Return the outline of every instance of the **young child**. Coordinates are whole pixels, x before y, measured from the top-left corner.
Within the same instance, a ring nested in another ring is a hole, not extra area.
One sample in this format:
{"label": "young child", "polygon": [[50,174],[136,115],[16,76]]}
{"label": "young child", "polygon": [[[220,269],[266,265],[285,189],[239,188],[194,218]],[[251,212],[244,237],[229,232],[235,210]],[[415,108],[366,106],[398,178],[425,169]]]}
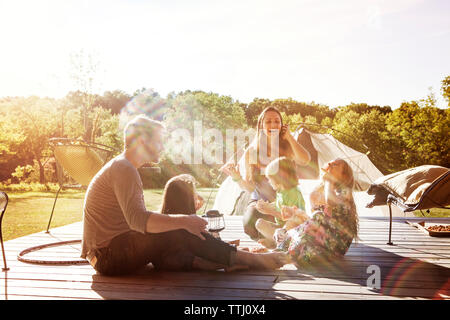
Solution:
{"label": "young child", "polygon": [[164,214],[187,214],[185,215],[195,214],[203,206],[204,200],[198,193],[196,189],[197,182],[193,176],[189,174],[181,174],[172,178],[166,183],[163,194],[163,201],[161,211]]}
{"label": "young child", "polygon": [[[278,256],[274,253],[262,254],[246,252],[238,247],[239,241],[235,241],[228,242],[229,247],[233,247],[236,253],[236,257],[232,265],[228,266],[211,261],[203,259],[190,252],[182,250],[170,255],[165,255],[158,261],[152,262],[157,269],[168,270],[182,270],[188,261],[192,261],[192,268],[200,270],[216,270],[223,269],[227,272],[261,267],[265,268],[280,267],[288,261],[285,261],[285,254]],[[194,177],[188,174],[181,174],[170,179],[166,184],[163,194],[163,202],[161,210],[161,214],[195,214],[203,205],[203,199],[198,193],[195,187],[197,183]],[[206,233],[202,233],[209,245],[209,249],[220,254],[219,249],[224,246],[224,241],[215,238],[211,235]]]}
{"label": "young child", "polygon": [[287,252],[295,263],[300,266],[314,262],[320,262],[322,265],[330,259],[344,255],[352,243],[353,239],[357,239],[358,227],[358,216],[352,193],[354,181],[353,172],[348,163],[342,159],[336,159],[329,162],[322,168],[323,174],[321,178],[321,183],[311,195],[311,204],[313,208],[317,209],[312,218],[296,228],[290,230],[284,236],[280,235],[277,245],[277,249]]}
{"label": "young child", "polygon": [[274,234],[276,229],[282,228],[286,231],[296,227],[304,222],[309,218],[305,211],[305,204],[304,199],[298,187],[298,183],[294,161],[285,157],[281,157],[272,161],[266,168],[266,176],[276,193],[276,199],[275,203],[269,203],[259,199],[256,205],[256,209],[264,214],[271,215],[275,217],[275,223],[270,222],[263,219],[258,219],[255,225],[257,230],[263,235],[265,239],[260,240],[259,243],[268,248],[275,248],[276,243],[274,239]]}

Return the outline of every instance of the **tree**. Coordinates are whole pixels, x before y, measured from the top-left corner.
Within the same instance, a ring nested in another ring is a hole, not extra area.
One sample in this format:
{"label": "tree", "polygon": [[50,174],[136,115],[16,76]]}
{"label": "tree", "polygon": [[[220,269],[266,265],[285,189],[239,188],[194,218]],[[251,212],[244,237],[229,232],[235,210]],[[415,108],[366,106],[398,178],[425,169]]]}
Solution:
{"label": "tree", "polygon": [[450,141],[448,138],[450,135],[450,109],[442,110],[435,107],[420,107],[418,102],[413,101],[402,103],[401,107],[393,111],[387,118],[387,130],[391,136],[401,139],[402,145],[402,155],[404,159],[404,163],[407,168],[427,164],[432,164],[446,167],[450,166]]}
{"label": "tree", "polygon": [[369,112],[362,113],[362,115],[354,111],[348,111],[342,108],[336,115],[333,124],[334,129],[329,132],[337,139],[343,143],[360,152],[367,154],[369,158],[380,171],[386,173],[395,171],[401,161],[396,151],[392,146],[394,141],[382,134],[386,131],[386,126],[385,122],[386,116],[379,111],[374,109]]}
{"label": "tree", "polygon": [[208,93],[198,91],[194,92],[188,92],[180,93],[168,102],[168,108],[163,120],[171,127],[176,128],[183,127],[192,130],[194,121],[202,121],[204,126],[208,128],[215,128],[221,130],[224,134],[226,129],[237,128],[246,129],[247,127],[244,110],[239,102],[235,101],[229,96],[221,96],[215,93]]}
{"label": "tree", "polygon": [[100,107],[96,107],[92,112],[93,114],[89,116],[94,119],[93,132],[92,130],[93,139],[98,143],[109,146],[119,151],[123,149],[123,133],[119,126],[119,115],[115,114],[112,114],[111,110]]}
{"label": "tree", "polygon": [[429,92],[427,98],[419,100],[418,104],[422,107],[435,107],[437,102],[434,92],[433,93],[432,87],[430,87],[428,88]]}
{"label": "tree", "polygon": [[[14,172],[15,168],[21,164],[22,164],[24,153],[21,146],[25,138],[14,126],[14,123],[10,120],[9,113],[4,110],[9,102],[2,105],[3,112],[0,115],[0,182],[10,177],[11,173]],[[29,157],[24,161],[29,163],[33,160]]]}
{"label": "tree", "polygon": [[271,101],[267,99],[255,98],[254,99],[254,100],[248,104],[248,105],[245,109],[245,115],[247,124],[251,127],[255,127],[256,126],[258,117],[261,112],[267,107],[271,106]]}
{"label": "tree", "polygon": [[48,139],[56,135],[58,127],[58,123],[57,111],[55,105],[54,100],[50,99],[42,99],[33,96],[33,97],[17,99],[12,104],[8,116],[18,134],[22,136],[22,142],[20,146],[22,152],[30,154],[33,159],[37,161],[39,168],[39,180],[42,185],[46,183],[44,168],[44,162],[50,155]]}
{"label": "tree", "polygon": [[442,83],[441,90],[442,94],[444,98],[445,100],[446,98],[449,108],[450,106],[450,76],[448,76],[440,82]]}
{"label": "tree", "polygon": [[[180,152],[191,162],[176,168],[170,161],[164,162],[167,166],[166,170],[173,170],[173,172],[179,172],[180,168],[188,170],[204,185],[210,185],[217,175],[218,162],[207,164],[208,160],[205,156],[204,150],[222,150],[222,154],[217,154],[214,151],[214,159],[221,163],[226,160],[227,153],[226,136],[227,129],[241,129],[245,131],[247,128],[244,111],[240,103],[227,96],[221,96],[215,93],[207,93],[200,91],[187,91],[175,95],[171,95],[167,102],[168,108],[164,116],[164,121],[169,133],[185,131],[181,138],[186,138],[184,142],[171,141],[167,146],[167,153],[180,154],[179,150],[183,148],[184,152]],[[220,137],[205,135],[208,129],[212,132],[217,133]],[[202,130],[202,136],[197,136],[199,128]],[[203,160],[199,164],[197,160]],[[216,138],[221,138],[217,142]]]}
{"label": "tree", "polygon": [[103,96],[100,96],[98,100],[98,105],[102,106],[103,108],[111,110],[112,114],[120,114],[120,112],[127,104],[130,100],[131,98],[132,97],[123,91],[119,90],[115,90],[113,91],[108,91],[104,92]]}
{"label": "tree", "polygon": [[93,119],[89,118],[89,114],[93,109],[98,96],[94,94],[96,86],[100,63],[94,59],[91,54],[85,54],[83,50],[80,51],[71,55],[71,62],[72,68],[71,77],[73,80],[81,99],[80,103],[84,132],[83,136],[84,140],[90,142],[93,137],[92,132]]}
{"label": "tree", "polygon": [[308,103],[295,101],[291,98],[285,99],[278,99],[272,100],[255,98],[245,109],[246,118],[249,125],[253,127],[256,126],[257,120],[258,117],[263,110],[268,107],[276,107],[280,112],[284,112],[288,116],[299,114],[303,117],[310,116],[314,117],[319,124],[325,117],[334,117],[335,111],[330,109],[326,106],[314,103],[315,102]]}
{"label": "tree", "polygon": [[373,110],[375,110],[379,112],[384,115],[389,113],[392,112],[391,107],[387,106],[381,107],[377,105],[369,105],[365,103],[351,103],[351,104],[344,106],[340,106],[336,108],[336,111],[353,111],[359,114],[362,114],[370,112]]}

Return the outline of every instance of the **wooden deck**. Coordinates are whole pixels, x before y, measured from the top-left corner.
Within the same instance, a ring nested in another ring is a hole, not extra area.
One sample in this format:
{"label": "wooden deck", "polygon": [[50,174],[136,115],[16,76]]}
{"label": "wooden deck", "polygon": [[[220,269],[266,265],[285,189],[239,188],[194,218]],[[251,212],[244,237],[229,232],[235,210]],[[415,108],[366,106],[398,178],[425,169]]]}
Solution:
{"label": "wooden deck", "polygon": [[[0,273],[0,299],[179,299],[188,300],[289,299],[450,299],[450,238],[437,238],[426,235],[405,223],[403,219],[395,219],[393,226],[393,236],[394,246],[387,245],[388,229],[388,221],[380,218],[360,218],[360,241],[353,244],[342,261],[313,270],[298,270],[292,265],[285,266],[282,270],[272,271],[250,271],[230,273],[219,272],[157,272],[150,267],[133,276],[123,277],[109,277],[98,275],[92,267],[87,265],[56,266],[27,264],[17,260],[17,253],[29,247],[52,242],[80,239],[82,227],[81,222],[51,230],[51,234],[38,233],[5,242],[5,246],[9,271]],[[51,248],[33,253],[28,256],[44,259],[79,259],[80,245]],[[224,240],[241,239],[241,246],[256,246],[242,231],[241,217],[226,217],[227,227],[221,234]],[[370,264],[380,267],[381,289],[367,287],[367,280],[373,273],[367,271]],[[448,219],[439,223],[450,223]]]}

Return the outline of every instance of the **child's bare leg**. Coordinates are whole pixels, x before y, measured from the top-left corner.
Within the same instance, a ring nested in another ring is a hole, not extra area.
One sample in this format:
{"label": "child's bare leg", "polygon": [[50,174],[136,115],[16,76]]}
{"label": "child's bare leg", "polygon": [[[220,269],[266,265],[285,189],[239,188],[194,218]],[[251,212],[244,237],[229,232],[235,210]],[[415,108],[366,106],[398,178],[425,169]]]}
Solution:
{"label": "child's bare leg", "polygon": [[276,224],[267,221],[263,219],[258,219],[255,225],[256,229],[266,238],[258,242],[268,248],[275,248],[276,244],[274,240],[273,241],[273,236],[275,231],[279,226]]}

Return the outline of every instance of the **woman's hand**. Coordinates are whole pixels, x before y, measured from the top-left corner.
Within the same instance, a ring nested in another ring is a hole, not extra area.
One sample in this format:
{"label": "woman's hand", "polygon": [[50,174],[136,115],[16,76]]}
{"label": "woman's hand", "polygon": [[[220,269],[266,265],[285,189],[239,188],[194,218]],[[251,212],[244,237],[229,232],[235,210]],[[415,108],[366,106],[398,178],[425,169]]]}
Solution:
{"label": "woman's hand", "polygon": [[293,138],[291,134],[289,129],[289,125],[286,124],[282,126],[280,132],[280,137],[285,140],[290,141],[291,138]]}
{"label": "woman's hand", "polygon": [[197,236],[202,240],[205,240],[205,237],[201,234],[207,232],[206,227],[208,223],[207,222],[207,221],[200,217],[194,214],[192,215],[184,216],[183,219],[183,228],[189,232]]}
{"label": "woman's hand", "polygon": [[291,147],[294,154],[293,156],[293,160],[299,165],[306,165],[310,160],[311,162],[311,157],[308,151],[301,145],[299,143],[292,135],[289,129],[289,125],[283,125],[281,128],[280,134],[280,138],[288,142]]}

